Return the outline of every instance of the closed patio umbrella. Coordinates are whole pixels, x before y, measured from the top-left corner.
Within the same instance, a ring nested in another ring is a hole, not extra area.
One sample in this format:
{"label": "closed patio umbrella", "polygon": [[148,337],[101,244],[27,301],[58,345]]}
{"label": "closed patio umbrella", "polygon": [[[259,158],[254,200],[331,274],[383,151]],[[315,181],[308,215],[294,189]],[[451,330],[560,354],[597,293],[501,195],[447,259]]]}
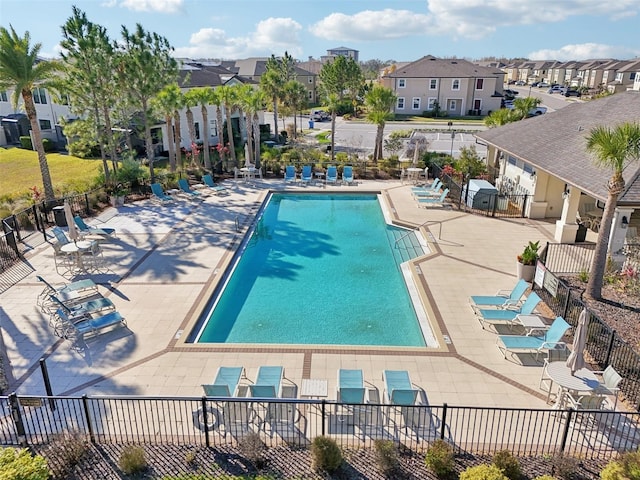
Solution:
{"label": "closed patio umbrella", "polygon": [[570,368],[572,375],[578,370],[585,367],[584,350],[586,341],[587,327],[587,312],[584,308],[579,317],[577,327],[574,336],[572,352],[565,363]]}
{"label": "closed patio umbrella", "polygon": [[69,202],[65,198],[64,205],[64,210],[66,222],[69,230],[68,233],[69,238],[75,242],[79,239],[79,233],[76,225],[74,220],[74,216]]}

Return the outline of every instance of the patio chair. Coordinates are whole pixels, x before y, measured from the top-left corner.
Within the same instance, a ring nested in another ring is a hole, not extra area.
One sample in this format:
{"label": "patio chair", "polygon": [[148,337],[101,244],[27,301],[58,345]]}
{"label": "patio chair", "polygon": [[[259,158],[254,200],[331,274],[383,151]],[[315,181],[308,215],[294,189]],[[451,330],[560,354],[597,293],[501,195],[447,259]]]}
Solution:
{"label": "patio chair", "polygon": [[66,233],[59,227],[56,226],[52,228],[52,232],[54,235],[59,246],[65,245],[71,242]]}
{"label": "patio chair", "polygon": [[338,403],[355,404],[361,404],[365,403],[365,398],[366,390],[364,385],[362,369],[338,369],[338,376],[337,399]]}
{"label": "patio chair", "polygon": [[547,403],[549,403],[551,398],[553,383],[552,378],[548,375],[547,370],[548,365],[553,362],[557,362],[566,361],[570,353],[569,349],[566,348],[566,345],[562,344],[555,348],[550,348],[547,353],[547,357],[544,360],[541,376],[539,384],[539,388],[547,392]]}
{"label": "patio chair", "polygon": [[562,317],[558,316],[554,321],[549,329],[542,335],[498,335],[496,342],[497,346],[505,358],[507,353],[535,353],[537,361],[540,352],[551,349],[563,344],[562,338],[570,326]]}
{"label": "patio chair", "polygon": [[277,398],[281,396],[282,381],[284,376],[284,368],[280,366],[259,366],[257,377],[255,383],[249,386],[250,392],[252,397],[265,398]]}
{"label": "patio chair", "polygon": [[100,316],[94,317],[70,317],[61,309],[57,309],[56,314],[60,321],[60,324],[64,327],[62,337],[76,342],[81,339],[85,339],[90,336],[96,336],[103,333],[111,327],[118,326],[127,327],[125,319],[120,313],[115,310]]}
{"label": "patio chair", "polygon": [[596,392],[575,396],[569,391],[564,392],[566,407],[576,410],[573,416],[573,420],[584,425],[586,424],[597,425],[601,423],[605,417],[613,414],[600,411],[605,410],[606,398],[602,393]]}
{"label": "patio chair", "polygon": [[437,176],[429,186],[415,186],[411,188],[412,192],[418,192],[416,193],[425,192],[435,192],[439,191],[442,185],[441,181]]}
{"label": "patio chair", "polygon": [[597,390],[600,394],[607,395],[614,395],[615,398],[613,408],[615,410],[617,405],[618,397],[618,393],[620,390],[619,385],[624,378],[610,365],[603,371],[595,371],[594,373],[602,376],[603,380],[600,384]]}
{"label": "patio chair", "polygon": [[237,439],[243,438],[250,433],[254,432],[253,426],[254,412],[251,408],[250,403],[245,401],[229,401],[222,404],[222,420],[224,427],[224,436],[230,435]]}
{"label": "patio chair", "polygon": [[494,296],[470,296],[469,300],[471,306],[476,314],[481,307],[489,307],[502,308],[518,306],[524,293],[528,290],[530,284],[521,278],[516,284],[512,290],[498,290]]}
{"label": "patio chair", "polygon": [[301,181],[305,184],[309,184],[312,180],[313,176],[312,173],[312,169],[310,165],[304,165],[302,168],[301,177]]}
{"label": "patio chair", "polygon": [[449,188],[445,188],[447,189],[443,190],[439,197],[418,197],[417,200],[419,206],[425,206],[443,205],[445,199],[449,192]]}
{"label": "patio chair", "polygon": [[327,184],[328,183],[337,184],[338,176],[337,171],[337,167],[335,166],[328,166],[325,179]]}
{"label": "patio chair", "polygon": [[292,165],[288,165],[290,166],[286,166],[285,171],[284,178],[285,182],[296,182],[296,174],[295,167]]}
{"label": "patio chair", "polygon": [[87,271],[99,271],[103,268],[105,264],[105,260],[103,255],[103,251],[98,242],[94,241],[88,249],[82,250],[80,254],[81,256],[82,264]]}
{"label": "patio chair", "polygon": [[353,171],[353,167],[351,166],[344,166],[342,176],[342,181],[348,185],[349,185],[353,184],[354,180]]}
{"label": "patio chair", "polygon": [[396,405],[412,405],[416,403],[418,390],[413,388],[411,380],[408,371],[404,370],[383,370],[383,379],[385,387],[384,394],[385,402]]}
{"label": "patio chair", "polygon": [[153,195],[153,199],[160,201],[162,203],[166,203],[174,201],[174,199],[163,191],[162,186],[158,183],[152,183],[151,186],[152,193]]}
{"label": "patio chair", "polygon": [[531,293],[520,307],[511,307],[504,309],[478,309],[476,315],[483,329],[485,329],[485,323],[496,324],[513,325],[517,315],[531,315],[537,307],[541,300],[539,296],[534,292]]}
{"label": "patio chair", "polygon": [[202,385],[206,396],[215,397],[233,397],[237,396],[240,378],[246,378],[244,367],[224,367],[219,367],[213,384],[206,385]]}
{"label": "patio chair", "polygon": [[107,310],[115,310],[115,306],[111,300],[102,296],[76,304],[68,305],[63,302],[55,295],[49,295],[53,302],[57,305],[58,309],[62,309],[68,317],[80,317],[89,315],[93,313],[98,313]]}
{"label": "patio chair", "polygon": [[46,304],[52,303],[50,295],[56,295],[62,301],[66,303],[76,302],[99,294],[98,288],[94,281],[90,279],[81,280],[64,285],[60,287],[55,287],[47,281],[41,276],[37,275],[36,279],[45,285],[44,289],[38,296],[37,301],[37,305],[41,307]]}
{"label": "patio chair", "polygon": [[221,185],[215,183],[211,174],[205,174],[202,178],[205,186],[212,190],[214,194],[219,195],[229,195],[229,190],[225,187]]}
{"label": "patio chair", "polygon": [[76,215],[74,218],[74,222],[78,228],[81,235],[98,235],[104,238],[108,239],[116,235],[116,230],[113,228],[105,228],[107,227],[100,228],[86,224],[84,220],[80,216]]}
{"label": "patio chair", "polygon": [[193,190],[190,188],[188,183],[186,179],[182,178],[178,180],[178,185],[182,193],[186,195],[188,198],[193,199],[200,199],[203,197],[201,193]]}

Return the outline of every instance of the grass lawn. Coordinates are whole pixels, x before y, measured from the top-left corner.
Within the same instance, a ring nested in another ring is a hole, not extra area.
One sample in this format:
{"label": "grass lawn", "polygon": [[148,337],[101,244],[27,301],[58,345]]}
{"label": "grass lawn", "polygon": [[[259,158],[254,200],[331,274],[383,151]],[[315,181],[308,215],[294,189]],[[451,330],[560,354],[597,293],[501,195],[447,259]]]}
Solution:
{"label": "grass lawn", "polygon": [[[36,152],[17,148],[4,149],[0,148],[0,198],[13,199],[31,193],[29,187],[37,186],[39,190],[43,191],[42,179]],[[47,153],[47,159],[54,188],[57,194],[72,191],[82,192],[88,190],[92,186],[102,164],[101,160],[88,160],[68,155],[63,155],[56,153]]]}

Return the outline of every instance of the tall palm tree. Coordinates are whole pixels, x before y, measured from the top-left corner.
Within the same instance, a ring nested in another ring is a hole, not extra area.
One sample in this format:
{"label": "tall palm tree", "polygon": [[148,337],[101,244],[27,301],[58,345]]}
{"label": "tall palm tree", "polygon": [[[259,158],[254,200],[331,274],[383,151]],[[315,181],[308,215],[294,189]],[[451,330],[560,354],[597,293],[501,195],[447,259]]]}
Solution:
{"label": "tall palm tree", "polygon": [[212,169],[210,155],[210,145],[209,141],[210,137],[209,127],[208,110],[207,106],[212,104],[214,95],[212,87],[199,87],[192,90],[191,89],[192,95],[201,108],[201,112],[203,120],[203,141],[204,163],[204,168],[211,173]]}
{"label": "tall palm tree", "polygon": [[33,144],[36,149],[42,178],[45,197],[47,201],[55,200],[55,196],[33,98],[33,89],[37,87],[46,87],[48,82],[52,81],[60,67],[58,63],[53,61],[38,61],[38,54],[42,46],[39,42],[30,46],[30,35],[28,31],[21,38],[15,31],[11,25],[9,32],[5,27],[0,27],[0,90],[8,90],[13,89],[12,102],[16,109],[20,95],[22,97],[26,114],[30,122]]}
{"label": "tall palm tree", "polygon": [[287,108],[291,111],[294,119],[294,138],[297,138],[297,113],[307,106],[307,91],[304,85],[300,82],[296,80],[290,80],[283,86],[283,102]]}
{"label": "tall palm tree", "polygon": [[213,94],[211,100],[211,104],[216,106],[216,121],[217,127],[218,147],[220,162],[225,162],[225,157],[223,127],[223,116],[222,111],[224,100],[221,94],[220,88],[213,89]]}
{"label": "tall palm tree", "polygon": [[505,125],[514,121],[514,116],[511,109],[505,108],[501,108],[493,112],[485,118],[484,122],[487,127],[492,128]]}
{"label": "tall palm tree", "polygon": [[260,87],[264,93],[271,101],[273,106],[274,124],[274,135],[277,142],[278,137],[278,101],[281,95],[282,89],[282,84],[280,76],[277,70],[268,70],[260,77]]}
{"label": "tall palm tree", "polygon": [[229,145],[229,154],[234,166],[237,166],[237,160],[235,150],[235,144],[233,136],[232,120],[231,116],[233,111],[236,107],[237,102],[236,97],[236,87],[229,85],[224,85],[218,88],[224,107],[227,124],[227,133]]}
{"label": "tall palm tree", "polygon": [[258,112],[264,109],[264,96],[261,90],[257,90],[249,85],[244,85],[239,91],[239,101],[246,115],[247,127],[247,148],[249,156],[249,161],[259,167],[259,159],[260,137],[258,116]]}
{"label": "tall palm tree", "polygon": [[640,159],[640,123],[627,122],[614,127],[598,126],[592,129],[587,139],[586,149],[594,155],[596,165],[612,169],[613,173],[607,184],[608,194],[601,222],[593,261],[586,292],[588,296],[594,299],[600,299],[607,259],[608,246],[612,223],[618,197],[625,189],[625,181],[622,175],[625,166],[631,161]]}
{"label": "tall palm tree", "polygon": [[179,105],[181,93],[179,87],[175,82],[174,84],[167,85],[157,96],[154,100],[154,107],[158,109],[164,116],[166,125],[170,170],[175,173],[177,163],[176,162],[176,153],[174,133],[173,116],[176,109]]}
{"label": "tall palm tree", "polygon": [[373,158],[375,164],[383,155],[383,142],[384,130],[386,122],[393,119],[394,115],[392,109],[396,102],[396,96],[391,89],[378,85],[374,85],[372,89],[365,95],[365,102],[368,108],[366,117],[367,121],[377,126]]}
{"label": "tall palm tree", "polygon": [[[196,98],[197,92],[194,95],[194,89],[187,91],[184,95],[184,101],[183,106],[187,108],[185,114],[187,121],[187,126],[189,134],[190,140],[190,144],[192,145],[196,144],[196,136],[194,119],[193,114],[191,107],[198,105],[198,99]],[[194,161],[193,156],[191,161]]]}
{"label": "tall palm tree", "polygon": [[534,97],[527,97],[523,98],[519,98],[515,99],[513,103],[514,107],[512,113],[514,121],[525,119],[529,116],[529,112],[537,107],[541,103],[541,99]]}
{"label": "tall palm tree", "polygon": [[174,130],[174,136],[176,155],[176,163],[182,167],[183,158],[182,153],[182,142],[181,123],[181,119],[180,110],[183,108],[185,101],[184,95],[181,90],[175,100],[173,115],[175,129]]}

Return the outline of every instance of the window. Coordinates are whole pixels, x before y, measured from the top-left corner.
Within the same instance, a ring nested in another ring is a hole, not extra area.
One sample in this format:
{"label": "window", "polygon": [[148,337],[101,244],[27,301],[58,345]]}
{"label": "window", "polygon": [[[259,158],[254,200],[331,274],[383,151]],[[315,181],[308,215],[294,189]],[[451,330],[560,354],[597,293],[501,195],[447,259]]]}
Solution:
{"label": "window", "polygon": [[454,79],[452,82],[452,90],[460,90],[460,80],[458,79]]}
{"label": "window", "polygon": [[200,131],[199,122],[194,122],[195,137],[197,141],[198,140],[200,139]]}
{"label": "window", "polygon": [[450,100],[449,106],[449,110],[454,111],[457,109],[457,101],[455,100]]}
{"label": "window", "polygon": [[476,90],[483,90],[483,87],[484,79],[476,79]]}
{"label": "window", "polygon": [[37,88],[33,90],[33,97],[34,103],[39,104],[47,104],[46,94],[46,90],[43,88]]}
{"label": "window", "polygon": [[66,105],[66,106],[70,105],[70,98],[68,94],[61,94],[60,97],[60,104],[62,105]]}
{"label": "window", "polygon": [[5,91],[0,91],[0,101],[5,102],[7,102],[8,101],[7,92]]}
{"label": "window", "polygon": [[510,155],[509,155],[507,160],[509,164],[511,164],[515,166],[517,163],[517,162],[516,158]]}
{"label": "window", "polygon": [[50,130],[51,128],[51,120],[41,119],[39,121],[39,125],[41,130]]}
{"label": "window", "polygon": [[405,106],[405,101],[404,97],[398,97],[397,100],[397,106],[396,108],[400,110],[404,110]]}
{"label": "window", "polygon": [[433,110],[437,101],[437,98],[433,97],[430,97],[428,100],[427,110]]}
{"label": "window", "polygon": [[313,100],[313,91],[309,90],[311,91],[308,91],[308,98],[309,100]]}
{"label": "window", "polygon": [[218,136],[217,125],[217,120],[214,119],[209,121],[210,124],[209,129],[210,131],[212,136]]}
{"label": "window", "polygon": [[527,173],[532,174],[534,170],[532,166],[526,163],[524,163],[523,166],[523,171]]}
{"label": "window", "polygon": [[308,77],[308,83],[312,84],[313,83],[313,79],[312,77]]}
{"label": "window", "polygon": [[437,88],[438,83],[437,79],[430,79],[429,88],[431,90],[436,90]]}
{"label": "window", "polygon": [[412,109],[415,110],[419,110],[421,101],[420,97],[413,97],[412,102]]}
{"label": "window", "polygon": [[398,79],[398,88],[405,88],[406,86],[406,80],[404,79]]}

